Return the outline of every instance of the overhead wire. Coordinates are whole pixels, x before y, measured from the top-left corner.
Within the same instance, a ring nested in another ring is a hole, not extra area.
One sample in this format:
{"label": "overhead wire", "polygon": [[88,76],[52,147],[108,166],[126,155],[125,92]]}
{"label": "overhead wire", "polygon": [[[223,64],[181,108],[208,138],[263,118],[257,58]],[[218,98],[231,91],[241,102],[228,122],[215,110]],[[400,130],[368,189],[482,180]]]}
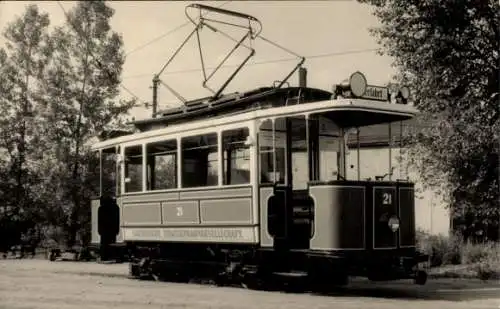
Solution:
{"label": "overhead wire", "polygon": [[[351,50],[352,51],[335,52],[323,54],[314,55],[304,57],[307,59],[316,59],[330,57],[368,52],[379,51],[379,48],[369,48],[371,49]],[[249,66],[267,64],[284,62],[297,60],[295,58],[283,58],[285,59],[264,60],[264,61],[249,63],[246,65]],[[167,72],[165,72],[164,75],[171,75],[187,73],[192,73],[201,71],[202,69],[199,68],[195,69],[189,69]],[[130,78],[143,77],[150,76],[150,74],[141,74],[125,77],[123,78]],[[235,67],[239,65],[224,65],[220,68]],[[148,107],[148,104],[136,104],[135,107],[144,106]],[[215,69],[213,68],[205,68],[208,69]]]}
{"label": "overhead wire", "polygon": [[[304,57],[307,59],[314,59],[331,57],[338,56],[353,54],[370,52],[379,51],[379,48],[372,48],[368,49],[354,50],[348,51],[336,52],[307,56]],[[297,58],[284,58],[280,59],[266,60],[250,63],[246,65],[248,66],[277,63],[284,62],[293,61]],[[172,75],[185,73],[198,72],[202,70],[201,68],[188,69],[166,72],[163,74],[167,75]],[[141,77],[150,76],[150,74],[141,74],[126,76],[123,78],[137,78]],[[236,67],[239,65],[224,65],[220,67],[223,68]],[[206,69],[215,69],[213,67]]]}
{"label": "overhead wire", "polygon": [[[160,40],[169,35],[174,33],[179,30],[185,27],[191,23],[191,21],[188,21],[156,37],[142,45],[139,46],[126,53],[125,57],[126,56],[130,55],[130,54],[140,50]],[[233,0],[230,0],[225,2],[218,6],[216,7],[220,8],[226,5],[232,1]],[[201,16],[205,16],[211,12],[206,12]]]}
{"label": "overhead wire", "polygon": [[[176,27],[161,35],[146,43],[133,49],[125,54],[125,58],[132,53],[142,49],[150,45],[171,34],[172,34],[186,26],[189,25],[190,21],[188,21]],[[67,20],[73,28],[76,33],[82,38],[83,38],[77,29],[74,24],[71,23],[68,15],[66,11],[60,2],[61,1],[56,1],[63,12]],[[120,87],[136,99],[140,101],[145,102],[145,101],[141,99],[129,89],[122,84],[120,84]],[[91,54],[92,58],[95,60],[99,67],[99,68],[103,69],[101,63],[96,59],[92,53]],[[233,0],[228,0],[217,7],[220,8],[226,5]],[[110,75],[109,71],[106,69],[104,69],[108,75]],[[208,12],[204,14],[205,16]]]}
{"label": "overhead wire", "polygon": [[140,50],[154,43],[171,34],[179,30],[188,25],[189,22],[182,24],[171,30],[161,35],[142,45],[133,49],[125,54],[126,57],[130,55],[130,54]]}
{"label": "overhead wire", "polygon": [[[370,49],[366,49],[349,51],[337,52],[307,56],[304,58],[309,59],[313,59],[337,56],[375,51],[380,50],[377,48],[372,48]],[[126,56],[130,55],[130,54],[146,47],[171,34],[190,24],[190,20],[163,34],[144,44],[135,48],[127,53]],[[294,58],[286,58],[282,59],[267,60],[258,62],[247,63],[248,66],[277,63],[297,60]],[[83,39],[86,40],[71,21],[66,11],[59,1],[57,1],[67,20],[73,28],[76,33]],[[163,74],[170,75],[193,72],[198,72],[203,69],[197,68],[199,69],[189,69],[167,72]],[[142,100],[129,89],[120,83],[120,87],[136,99],[143,102],[140,106],[146,104],[146,101]],[[95,58],[92,52],[90,52],[91,56],[95,61],[100,69],[104,70],[109,76],[111,73],[107,69],[103,67],[99,60]],[[150,76],[150,74],[140,74],[138,75],[129,76],[123,78],[133,78],[137,77]],[[228,0],[217,7],[219,8],[231,2],[233,0]],[[239,65],[224,65],[220,67],[222,68],[235,67]],[[205,16],[210,13],[208,11]]]}
{"label": "overhead wire", "polygon": [[[371,52],[380,50],[380,48],[369,48],[371,49],[352,50],[350,51],[336,52],[306,56],[305,59],[316,59],[330,57],[360,53]],[[296,60],[296,58],[286,58],[282,59],[267,60],[248,64],[246,66],[258,65],[283,62],[292,61]],[[187,73],[198,72],[203,69],[185,69],[187,70],[182,70],[167,72],[163,73],[166,75],[171,75]],[[124,78],[142,77],[147,76],[151,76],[148,74],[142,74],[126,77]],[[238,65],[226,65],[221,67],[235,67]],[[143,106],[144,104],[140,105],[135,106]],[[212,68],[206,68],[209,69],[214,69]]]}

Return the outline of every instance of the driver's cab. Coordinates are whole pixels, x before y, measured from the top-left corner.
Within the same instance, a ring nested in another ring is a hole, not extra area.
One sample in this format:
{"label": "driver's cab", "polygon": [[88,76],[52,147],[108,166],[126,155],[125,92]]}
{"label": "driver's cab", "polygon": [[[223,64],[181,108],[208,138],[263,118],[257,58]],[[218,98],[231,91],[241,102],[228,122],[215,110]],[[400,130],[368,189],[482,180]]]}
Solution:
{"label": "driver's cab", "polygon": [[328,181],[342,179],[344,156],[343,130],[328,118],[320,114],[305,114],[288,117],[282,117],[267,119],[260,122],[258,135],[259,145],[259,183],[262,193],[273,193],[268,203],[266,224],[275,247],[291,247],[299,249],[309,249],[309,241],[314,232],[313,227],[314,212],[313,201],[309,195],[308,184],[311,180],[321,180]]}
{"label": "driver's cab", "polygon": [[[402,221],[406,215],[399,210],[401,197],[411,203],[413,194],[407,195],[412,184],[392,183],[389,178],[360,179],[359,142],[357,147],[348,147],[351,140],[359,140],[360,129],[376,125],[384,125],[411,119],[417,111],[412,106],[387,102],[387,91],[385,101],[358,97],[344,98],[334,97],[333,100],[301,104],[300,108],[282,107],[283,114],[259,119],[258,126],[259,185],[261,212],[261,245],[278,249],[292,250],[315,249],[340,249],[357,250],[373,247],[393,248],[399,246],[392,234],[379,236],[392,239],[377,239],[378,234],[374,236],[376,244],[371,244],[372,233],[368,235],[367,228],[374,227],[377,223],[367,222],[379,219],[369,216],[378,216],[377,210],[369,205],[384,197],[390,207],[388,220],[396,216]],[[414,223],[411,217],[405,227],[407,234],[411,234],[411,227]],[[350,80],[358,78],[354,73]],[[384,176],[391,175],[389,170]]]}

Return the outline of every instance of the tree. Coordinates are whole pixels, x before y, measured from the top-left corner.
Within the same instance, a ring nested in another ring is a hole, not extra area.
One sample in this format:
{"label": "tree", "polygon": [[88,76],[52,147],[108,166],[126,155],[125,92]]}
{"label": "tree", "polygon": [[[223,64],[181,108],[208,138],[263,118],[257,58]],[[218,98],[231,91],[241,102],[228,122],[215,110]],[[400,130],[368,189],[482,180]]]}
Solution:
{"label": "tree", "polygon": [[0,187],[0,192],[3,204],[2,219],[11,222],[17,222],[17,234],[24,232],[22,222],[27,222],[34,226],[33,219],[40,215],[36,193],[32,187],[40,176],[32,169],[33,163],[40,159],[40,154],[43,154],[43,145],[40,141],[39,128],[41,124],[37,117],[39,113],[38,98],[40,94],[40,85],[39,81],[44,73],[52,51],[52,47],[48,42],[48,34],[49,18],[47,14],[39,11],[36,5],[28,5],[23,15],[8,24],[3,34],[6,40],[6,47],[0,49],[0,145],[3,157],[0,166],[2,181]]}
{"label": "tree", "polygon": [[89,217],[89,201],[93,188],[89,183],[89,178],[94,177],[88,168],[93,157],[86,142],[108,127],[119,126],[122,118],[134,104],[133,100],[124,102],[115,100],[119,93],[120,77],[124,60],[123,44],[121,36],[112,30],[109,22],[114,13],[103,1],[84,1],[78,3],[67,15],[67,21],[65,25],[54,30],[51,41],[54,46],[58,46],[44,79],[45,99],[46,138],[53,147],[52,152],[59,162],[58,171],[52,174],[54,181],[62,186],[60,211],[68,236],[68,245],[73,246],[78,231],[88,225]]}
{"label": "tree", "polygon": [[455,217],[459,219],[466,235],[492,225],[498,233],[499,205],[499,193],[498,174],[499,158],[498,145],[500,129],[498,117],[499,83],[499,27],[500,9],[498,1],[491,0],[473,1],[430,0],[426,1],[412,0],[358,0],[374,5],[374,13],[381,23],[380,27],[372,30],[383,47],[384,53],[394,58],[394,64],[399,70],[397,79],[412,88],[417,108],[422,112],[419,123],[431,124],[411,131],[408,136],[408,155],[413,166],[417,167],[425,184],[432,187],[440,187],[444,184]]}

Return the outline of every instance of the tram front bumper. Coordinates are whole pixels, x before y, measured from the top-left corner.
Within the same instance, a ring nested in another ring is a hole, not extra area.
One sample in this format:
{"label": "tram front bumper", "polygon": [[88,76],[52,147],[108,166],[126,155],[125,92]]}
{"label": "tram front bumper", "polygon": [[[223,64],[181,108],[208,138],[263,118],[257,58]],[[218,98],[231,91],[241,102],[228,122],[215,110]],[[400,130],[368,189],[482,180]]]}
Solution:
{"label": "tram front bumper", "polygon": [[406,279],[413,279],[416,284],[422,285],[426,283],[427,277],[427,273],[424,268],[425,263],[429,260],[427,255],[418,254],[420,255],[412,256],[394,257],[378,258],[370,264],[367,275],[369,280],[374,281],[384,281]]}

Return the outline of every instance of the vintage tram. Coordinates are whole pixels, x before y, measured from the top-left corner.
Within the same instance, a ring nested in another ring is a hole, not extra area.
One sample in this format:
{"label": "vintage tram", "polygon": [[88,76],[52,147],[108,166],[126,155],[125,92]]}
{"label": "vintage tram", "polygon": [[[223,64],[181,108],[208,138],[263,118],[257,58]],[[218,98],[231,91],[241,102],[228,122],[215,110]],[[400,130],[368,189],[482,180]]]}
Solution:
{"label": "vintage tram", "polygon": [[247,285],[277,277],[298,277],[318,283],[344,284],[349,276],[360,276],[375,280],[390,280],[413,278],[417,284],[426,284],[426,272],[418,265],[428,259],[416,249],[414,184],[406,180],[362,179],[347,175],[348,156],[356,155],[348,143],[349,137],[363,127],[404,121],[414,117],[418,112],[408,101],[407,88],[392,89],[367,85],[365,75],[356,71],[347,83],[339,85],[331,92],[304,86],[295,87],[265,87],[246,92],[223,95],[185,102],[182,107],[165,110],[153,118],[134,122],[137,132],[97,142],[92,147],[99,156],[101,164],[101,196],[92,201],[92,242],[97,245],[105,238],[108,243],[122,244],[130,254],[131,274],[138,277],[143,275],[183,280],[198,276],[237,281]]}

